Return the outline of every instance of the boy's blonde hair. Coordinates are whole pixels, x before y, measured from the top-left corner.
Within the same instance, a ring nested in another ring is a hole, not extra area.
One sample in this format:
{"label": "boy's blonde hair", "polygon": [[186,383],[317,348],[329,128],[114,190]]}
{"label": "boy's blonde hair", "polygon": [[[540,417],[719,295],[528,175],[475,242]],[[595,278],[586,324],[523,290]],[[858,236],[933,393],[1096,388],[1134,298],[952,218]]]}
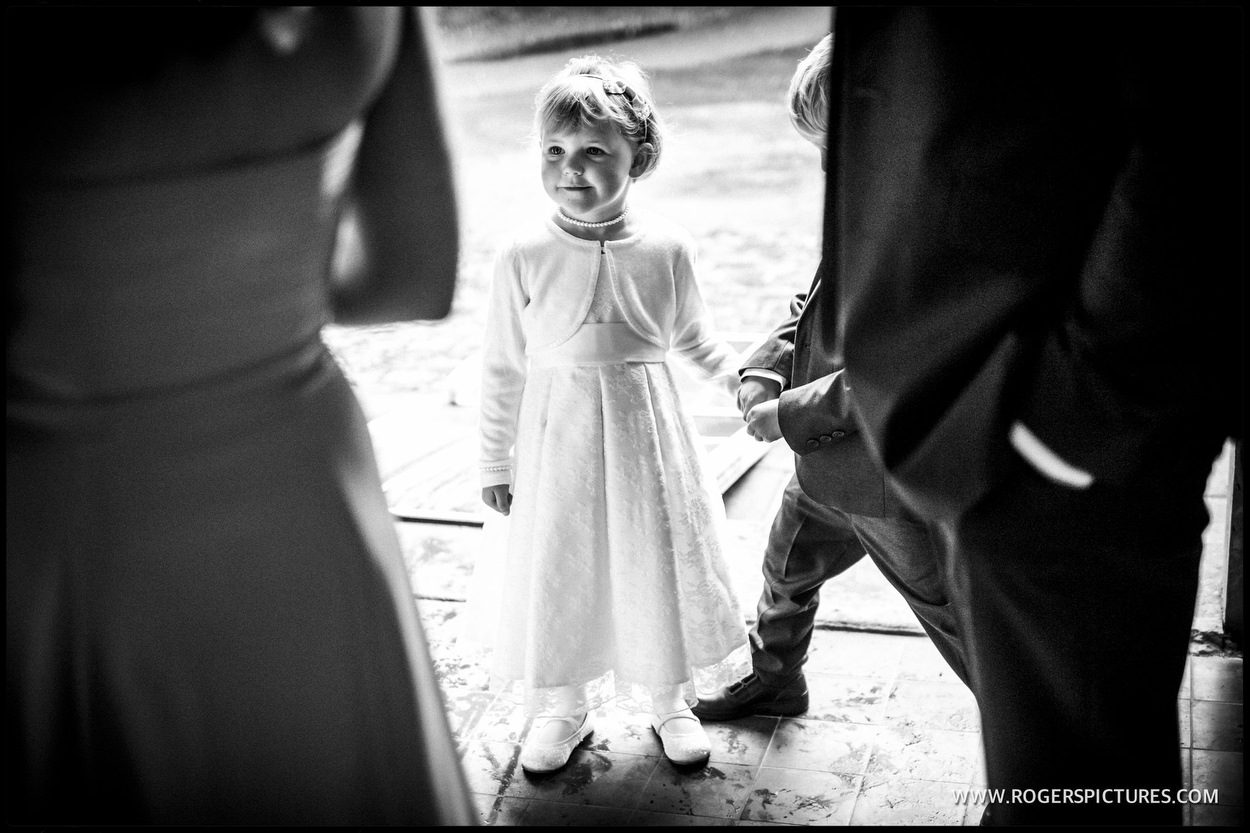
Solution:
{"label": "boy's blonde hair", "polygon": [[648,175],[658,164],[663,144],[661,127],[646,75],[638,65],[630,61],[618,61],[592,54],[571,60],[541,88],[536,97],[534,133],[540,141],[544,129],[577,129],[594,125],[606,120],[611,121],[636,150],[646,144],[651,146],[635,179]]}
{"label": "boy's blonde hair", "polygon": [[831,32],[823,38],[800,63],[791,79],[788,95],[789,117],[796,130],[807,140],[820,147],[826,147],[829,106],[829,77],[833,45]]}

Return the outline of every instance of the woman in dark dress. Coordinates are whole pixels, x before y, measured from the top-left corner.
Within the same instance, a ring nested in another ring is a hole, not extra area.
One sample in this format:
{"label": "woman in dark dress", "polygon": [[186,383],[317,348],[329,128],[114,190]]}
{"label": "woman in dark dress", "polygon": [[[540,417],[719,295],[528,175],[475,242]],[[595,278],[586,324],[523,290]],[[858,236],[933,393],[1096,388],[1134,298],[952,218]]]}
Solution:
{"label": "woman in dark dress", "polygon": [[7,444],[7,786],[10,823],[445,825],[475,822],[360,407],[320,337],[321,326],[441,317],[450,309],[458,251],[453,185],[422,14],[413,9],[362,7],[44,7],[6,9],[9,97],[9,206],[6,296]]}

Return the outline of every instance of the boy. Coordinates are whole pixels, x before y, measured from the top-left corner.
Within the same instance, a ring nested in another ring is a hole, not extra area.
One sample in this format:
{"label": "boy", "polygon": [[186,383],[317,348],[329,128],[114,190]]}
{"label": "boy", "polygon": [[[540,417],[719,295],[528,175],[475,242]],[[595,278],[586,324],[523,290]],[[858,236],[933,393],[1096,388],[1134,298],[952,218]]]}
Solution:
{"label": "boy", "polygon": [[[791,314],[744,364],[738,402],[752,436],[761,441],[784,439],[796,453],[796,474],[787,486],[765,550],[763,568],[765,583],[758,606],[758,618],[750,633],[753,671],[745,679],[703,698],[692,711],[703,720],[729,720],[754,714],[790,716],[806,712],[809,697],[803,672],[822,585],[857,562],[866,552],[903,596],[952,669],[967,684],[964,652],[947,596],[936,540],[927,526],[905,508],[886,485],[883,473],[871,457],[853,417],[833,331],[823,325],[822,305],[831,301],[821,290],[821,267],[810,289],[791,300]],[[820,150],[822,171],[826,160],[826,132],[832,35],[826,36],[799,65],[790,83],[789,116],[797,131]]]}

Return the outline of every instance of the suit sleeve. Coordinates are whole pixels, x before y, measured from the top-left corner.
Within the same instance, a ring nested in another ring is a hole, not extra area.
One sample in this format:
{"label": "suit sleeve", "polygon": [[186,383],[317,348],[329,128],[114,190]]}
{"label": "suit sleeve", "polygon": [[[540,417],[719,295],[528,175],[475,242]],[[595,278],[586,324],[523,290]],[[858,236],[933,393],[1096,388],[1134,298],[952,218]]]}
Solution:
{"label": "suit sleeve", "polygon": [[[1239,252],[1241,199],[1229,169],[1242,152],[1239,126],[1227,118],[1234,96],[1221,97],[1223,61],[1196,53],[1233,46],[1212,33],[1192,33],[1188,44],[1206,44],[1183,52],[1190,72],[1163,72],[1157,56],[1132,54],[1129,65],[1137,68],[1141,79],[1121,91],[1127,133],[1123,151],[1075,282],[1067,287],[1067,301],[1037,333],[1037,354],[1029,366],[1031,377],[1013,414],[1017,426],[1025,426],[1062,458],[1090,471],[1096,479],[1119,484],[1134,476],[1144,462],[1171,456],[1187,444],[1182,435],[1203,430],[1219,419],[1220,438],[1240,435],[1242,421],[1236,393],[1245,375],[1231,360],[1239,355],[1243,290],[1230,277],[1243,271]],[[1148,33],[1144,49],[1160,49],[1183,32]],[[1073,432],[1069,413],[1078,408],[1083,416],[1081,430]]]}
{"label": "suit sleeve", "polygon": [[[872,449],[909,503],[930,515],[956,514],[976,501],[1022,459],[1057,482],[1122,484],[1232,430],[1238,371],[1229,369],[1240,329],[1227,279],[1238,260],[1239,177],[1229,177],[1229,166],[1239,167],[1240,121],[1233,117],[1239,50],[1220,15],[1044,15],[1022,8],[995,10],[992,31],[983,11],[911,7],[841,10],[835,50],[836,138],[832,139],[825,240],[836,251],[845,315],[845,355],[857,413]],[[1037,441],[1023,452],[1021,436]]]}
{"label": "suit sleeve", "polygon": [[795,334],[798,320],[802,312],[807,297],[807,293],[798,293],[791,299],[788,317],[764,338],[744,362],[740,370],[740,375],[746,375],[747,370],[756,369],[769,370],[785,379],[787,386],[792,377]]}
{"label": "suit sleeve", "polygon": [[[841,441],[859,432],[853,409],[846,375],[837,357],[836,289],[825,282],[825,263],[823,260],[814,279],[812,292],[798,294],[791,300],[790,315],[770,336],[752,358],[763,360],[772,359],[786,362],[787,378],[797,384],[781,393],[778,405],[778,419],[783,438],[795,453],[802,456]],[[804,322],[803,351],[796,381],[794,362],[795,343],[799,330],[799,319],[805,314],[809,317]]]}
{"label": "suit sleeve", "polygon": [[783,438],[795,453],[802,456],[818,450],[828,444],[840,441],[859,432],[845,371],[840,369],[809,383],[782,392],[778,408],[778,418]]}

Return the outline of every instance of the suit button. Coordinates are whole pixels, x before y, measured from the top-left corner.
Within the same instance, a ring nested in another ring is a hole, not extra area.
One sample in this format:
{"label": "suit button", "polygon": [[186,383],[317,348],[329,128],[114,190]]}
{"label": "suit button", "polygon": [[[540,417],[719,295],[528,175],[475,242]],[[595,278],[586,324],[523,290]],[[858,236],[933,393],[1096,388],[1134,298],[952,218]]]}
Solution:
{"label": "suit button", "polygon": [[820,444],[817,439],[810,439],[806,441],[806,445],[809,449],[813,449],[818,448]]}
{"label": "suit button", "polygon": [[822,444],[827,444],[831,442],[833,438],[830,434],[821,434],[818,441]]}
{"label": "suit button", "polygon": [[832,432],[832,437],[837,438],[841,438],[846,436],[846,432],[842,430],[835,430]]}

